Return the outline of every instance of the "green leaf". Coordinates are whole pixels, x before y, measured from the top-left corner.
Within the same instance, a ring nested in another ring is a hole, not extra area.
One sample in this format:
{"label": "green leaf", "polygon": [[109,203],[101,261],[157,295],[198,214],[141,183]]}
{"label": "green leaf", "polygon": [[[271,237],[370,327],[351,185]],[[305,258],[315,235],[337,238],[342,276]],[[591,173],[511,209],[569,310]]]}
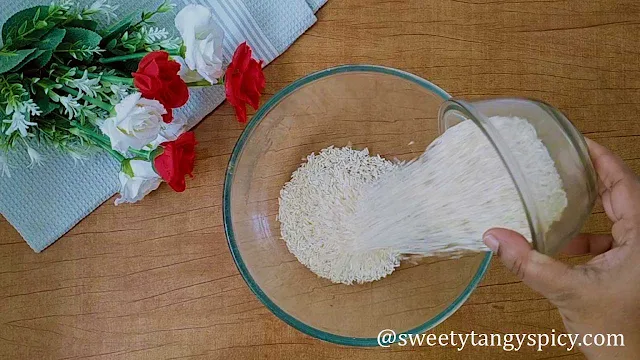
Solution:
{"label": "green leaf", "polygon": [[75,19],[67,23],[67,26],[72,27],[88,29],[89,30],[94,31],[96,30],[98,26],[97,22],[93,20],[83,19]]}
{"label": "green leaf", "polygon": [[82,28],[67,28],[66,33],[62,42],[53,52],[67,59],[73,59],[81,61],[89,60],[96,54],[102,51],[98,46],[103,38],[100,35],[93,31]]}
{"label": "green leaf", "polygon": [[18,66],[32,53],[37,49],[26,49],[24,50],[20,50],[13,52],[0,52],[0,74],[7,72]]}
{"label": "green leaf", "polygon": [[28,24],[29,23],[25,21],[19,28],[18,31],[18,35],[23,35],[26,31]]}
{"label": "green leaf", "polygon": [[71,48],[78,48],[82,47],[93,48],[97,47],[101,43],[102,38],[99,34],[93,31],[87,29],[74,27],[66,28],[66,33],[63,39],[63,44],[71,44],[74,46]]}
{"label": "green leaf", "polygon": [[39,21],[40,14],[41,12],[41,8],[37,8],[37,9],[33,17],[32,22],[35,23],[38,21]]}
{"label": "green leaf", "polygon": [[38,106],[42,112],[41,116],[43,117],[49,114],[58,108],[58,105],[52,102],[48,96],[42,91],[37,91],[35,95],[35,97],[34,101]]}
{"label": "green leaf", "polygon": [[22,59],[21,63],[17,66],[10,70],[14,72],[18,71],[25,67],[28,63],[37,58],[41,56],[47,50],[43,50],[37,49],[35,51],[30,54],[23,60]]}
{"label": "green leaf", "polygon": [[123,71],[130,73],[132,72],[136,72],[138,68],[139,64],[139,60],[132,60],[121,63],[120,66],[121,66]]}
{"label": "green leaf", "polygon": [[37,45],[39,49],[46,50],[55,50],[60,43],[61,43],[64,38],[66,34],[66,30],[64,29],[56,28],[47,34],[38,45]]}
{"label": "green leaf", "polygon": [[39,56],[33,60],[33,66],[36,68],[43,68],[51,59],[53,55],[53,51],[51,50],[39,50],[43,52]]}
{"label": "green leaf", "polygon": [[132,53],[135,53],[137,49],[135,45],[129,44],[125,44],[124,47]]}
{"label": "green leaf", "polygon": [[[62,40],[66,32],[64,29],[54,29],[45,36],[37,45],[37,48],[19,61],[21,62],[10,69],[15,72],[23,68],[28,64],[32,65],[37,68],[41,68],[49,62],[52,56],[53,52],[52,50],[58,46]],[[7,55],[2,58],[3,66],[5,62],[12,64],[21,58],[17,55],[24,54],[23,50],[15,52],[11,52],[1,55]]]}
{"label": "green leaf", "polygon": [[53,91],[51,90],[47,92],[47,96],[53,101],[55,102],[59,102],[60,100],[60,96],[56,93]]}
{"label": "green leaf", "polygon": [[103,43],[105,44],[118,37],[127,30],[131,25],[136,15],[135,13],[132,13],[122,19],[113,25],[106,29],[103,33]]}
{"label": "green leaf", "polygon": [[134,173],[130,163],[130,159],[123,160],[121,170],[130,177],[134,178]]}
{"label": "green leaf", "polygon": [[111,50],[115,48],[117,44],[117,39],[113,39],[106,44],[106,48],[107,50]]}
{"label": "green leaf", "polygon": [[40,20],[41,21],[37,21],[34,26],[35,28],[35,29],[39,30],[44,29],[48,27],[48,23],[46,21]]}
{"label": "green leaf", "polygon": [[37,45],[39,50],[32,54],[32,59],[28,59],[30,61],[32,60],[32,65],[37,68],[41,68],[45,66],[52,58],[53,52],[61,43],[66,34],[66,30],[64,29],[57,28],[50,31]]}
{"label": "green leaf", "polygon": [[69,129],[69,132],[74,135],[77,136],[81,136],[82,133],[81,133],[80,129],[73,127]]}
{"label": "green leaf", "polygon": [[[49,6],[36,6],[19,11],[10,17],[2,26],[2,41],[6,44],[10,36],[12,37],[16,35],[21,27],[25,26],[30,27],[27,25],[37,23],[38,20],[44,20],[47,16]],[[45,33],[44,29],[32,32],[29,36],[29,38],[37,39]],[[51,24],[47,25],[51,27]]]}

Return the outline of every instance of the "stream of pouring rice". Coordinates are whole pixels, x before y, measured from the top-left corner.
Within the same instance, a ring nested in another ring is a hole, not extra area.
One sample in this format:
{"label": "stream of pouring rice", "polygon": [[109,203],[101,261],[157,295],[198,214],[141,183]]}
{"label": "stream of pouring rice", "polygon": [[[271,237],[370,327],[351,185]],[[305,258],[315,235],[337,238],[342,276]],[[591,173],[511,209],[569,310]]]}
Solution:
{"label": "stream of pouring rice", "polygon": [[[279,215],[282,237],[298,260],[317,274],[334,282],[349,284],[377,280],[391,273],[407,254],[453,256],[463,251],[488,251],[481,239],[484,232],[491,227],[505,227],[519,232],[532,239],[523,206],[514,184],[498,154],[487,138],[472,121],[464,121],[448,130],[431,144],[419,158],[409,163],[396,163],[349,148],[329,148],[308,157],[308,161],[299,168],[281,191]],[[494,117],[489,120],[505,140],[512,154],[518,161],[525,176],[530,180],[532,196],[537,200],[540,218],[544,231],[560,217],[568,202],[561,179],[547,150],[527,120],[513,117]]]}

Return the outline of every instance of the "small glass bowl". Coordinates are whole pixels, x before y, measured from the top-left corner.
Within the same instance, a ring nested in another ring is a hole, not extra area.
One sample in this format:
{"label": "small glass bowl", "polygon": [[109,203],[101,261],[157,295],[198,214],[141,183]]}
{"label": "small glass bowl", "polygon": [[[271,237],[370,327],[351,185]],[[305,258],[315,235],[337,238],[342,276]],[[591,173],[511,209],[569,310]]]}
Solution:
{"label": "small glass bowl", "polygon": [[[597,197],[597,177],[589,155],[587,145],[582,135],[564,115],[550,105],[535,100],[516,98],[495,98],[469,102],[460,100],[448,100],[441,106],[439,114],[441,132],[463,121],[473,121],[485,134],[499,154],[513,180],[521,198],[528,220],[534,248],[540,252],[550,255],[556,254],[579,232],[591,212]],[[517,158],[512,155],[507,143],[487,119],[493,116],[518,117],[525,119],[535,128],[539,138],[546,147],[561,178],[567,197],[567,205],[560,218],[546,230],[541,222],[541,207],[538,200],[532,196],[530,179],[526,177]]]}

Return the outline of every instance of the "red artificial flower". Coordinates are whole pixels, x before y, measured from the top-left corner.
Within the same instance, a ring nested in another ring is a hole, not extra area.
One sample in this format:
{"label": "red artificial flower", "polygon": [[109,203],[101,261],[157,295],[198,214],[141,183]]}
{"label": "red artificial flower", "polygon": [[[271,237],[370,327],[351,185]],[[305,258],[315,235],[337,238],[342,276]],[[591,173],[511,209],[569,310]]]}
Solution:
{"label": "red artificial flower", "polygon": [[155,170],[171,187],[175,192],[183,192],[186,187],[185,179],[186,175],[193,177],[192,172],[193,172],[195,157],[195,147],[197,143],[193,132],[187,132],[182,134],[174,141],[162,143],[159,148],[162,152],[154,158],[153,162]]}
{"label": "red artificial flower", "polygon": [[178,74],[181,65],[175,61],[169,59],[169,54],[164,51],[155,51],[149,53],[140,61],[137,72],[132,73],[134,84],[145,98],[158,100],[166,109],[168,113],[162,117],[166,123],[170,123],[173,119],[172,110],[182,106],[186,103],[189,97],[188,87]]}
{"label": "red artificial flower", "polygon": [[261,94],[265,87],[265,77],[262,68],[262,60],[258,61],[252,58],[252,49],[244,42],[238,46],[228,67],[225,76],[225,82],[226,98],[235,109],[238,120],[242,123],[247,122],[246,105],[248,104],[257,110]]}

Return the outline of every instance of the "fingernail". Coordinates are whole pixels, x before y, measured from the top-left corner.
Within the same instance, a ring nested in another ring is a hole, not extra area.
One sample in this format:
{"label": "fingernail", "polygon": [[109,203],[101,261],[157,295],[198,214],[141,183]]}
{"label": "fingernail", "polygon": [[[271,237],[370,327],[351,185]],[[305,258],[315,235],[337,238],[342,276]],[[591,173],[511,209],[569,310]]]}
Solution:
{"label": "fingernail", "polygon": [[499,248],[499,243],[497,239],[492,235],[491,234],[487,234],[483,237],[483,241],[486,246],[494,252],[497,253]]}

